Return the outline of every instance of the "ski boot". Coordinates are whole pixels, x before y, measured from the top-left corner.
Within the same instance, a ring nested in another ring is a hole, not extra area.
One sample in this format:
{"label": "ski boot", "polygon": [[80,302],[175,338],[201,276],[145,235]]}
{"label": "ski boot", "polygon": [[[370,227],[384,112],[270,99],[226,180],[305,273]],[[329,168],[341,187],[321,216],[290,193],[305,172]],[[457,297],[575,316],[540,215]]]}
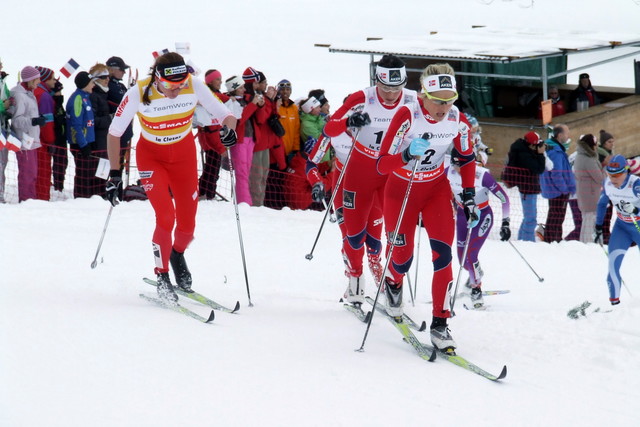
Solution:
{"label": "ski boot", "polygon": [[432,344],[440,351],[451,354],[455,354],[456,343],[453,339],[447,326],[447,319],[443,318],[433,317],[432,323],[430,327],[430,336]]}
{"label": "ski boot", "polygon": [[348,302],[354,305],[361,305],[364,301],[364,287],[365,285],[364,276],[355,277],[353,276],[349,276],[349,284],[344,294],[344,298]]}
{"label": "ski boot", "polygon": [[401,283],[399,284],[393,283],[389,278],[385,278],[385,283],[384,292],[386,299],[385,309],[389,316],[393,317],[397,319],[401,319],[403,314],[403,288]]}
{"label": "ski boot", "polygon": [[188,293],[192,293],[194,291],[191,289],[192,283],[192,279],[191,274],[189,270],[183,253],[178,252],[173,248],[170,257],[170,263],[174,273],[176,281],[177,286],[183,291]]}
{"label": "ski boot", "polygon": [[175,292],[169,276],[168,272],[162,273],[157,273],[157,292],[160,299],[167,303],[172,305],[177,304],[178,296]]}
{"label": "ski boot", "polygon": [[484,302],[481,288],[482,287],[478,286],[471,289],[471,291],[470,298],[474,308],[476,309],[480,309],[484,306]]}
{"label": "ski boot", "polygon": [[376,286],[379,286],[381,282],[383,274],[383,268],[381,264],[381,258],[379,254],[371,254],[367,254],[368,261],[368,265],[371,273],[374,279]]}

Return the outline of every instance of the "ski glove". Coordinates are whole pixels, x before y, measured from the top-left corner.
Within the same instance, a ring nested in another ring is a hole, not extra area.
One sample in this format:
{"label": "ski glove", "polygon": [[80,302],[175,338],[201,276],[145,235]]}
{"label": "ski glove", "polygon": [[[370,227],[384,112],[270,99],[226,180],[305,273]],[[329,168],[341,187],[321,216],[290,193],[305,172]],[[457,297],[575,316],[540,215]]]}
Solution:
{"label": "ski glove", "polygon": [[119,204],[122,199],[122,177],[121,179],[122,172],[119,170],[110,170],[109,177],[107,181],[106,188],[106,195],[107,199],[114,207]]}
{"label": "ski glove", "polygon": [[31,125],[34,126],[44,126],[46,122],[45,116],[41,115],[39,117],[33,118],[31,120]]}
{"label": "ski glove", "polygon": [[474,200],[475,194],[475,188],[464,188],[461,197],[465,215],[467,222],[469,228],[474,228],[478,224],[479,220],[479,210],[476,205]]}
{"label": "ski glove", "polygon": [[356,128],[360,128],[370,124],[371,120],[368,113],[355,112],[355,113],[348,117],[346,123],[347,127]]}
{"label": "ski glove", "polygon": [[594,243],[602,244],[603,239],[602,235],[603,233],[603,226],[601,225],[595,225],[595,228],[593,236],[594,240]]}
{"label": "ski glove", "polygon": [[503,219],[500,231],[500,235],[501,241],[507,241],[510,239],[511,235],[510,224],[510,219],[508,218],[504,218],[506,219]]}
{"label": "ski glove", "polygon": [[638,213],[638,208],[633,205],[633,204],[628,202],[624,200],[621,200],[618,205],[618,208],[624,213],[628,215],[637,215]]}
{"label": "ski glove", "polygon": [[312,188],[312,198],[314,202],[321,203],[325,198],[325,194],[324,185],[321,182],[315,183]]}
{"label": "ski glove", "polygon": [[402,156],[403,160],[407,163],[415,156],[420,156],[424,155],[426,151],[429,148],[430,142],[422,136],[422,137],[413,138],[408,148],[403,151]]}
{"label": "ski glove", "polygon": [[237,136],[236,132],[232,129],[228,128],[225,124],[220,131],[220,135],[221,143],[227,148],[229,148],[235,145],[237,141]]}

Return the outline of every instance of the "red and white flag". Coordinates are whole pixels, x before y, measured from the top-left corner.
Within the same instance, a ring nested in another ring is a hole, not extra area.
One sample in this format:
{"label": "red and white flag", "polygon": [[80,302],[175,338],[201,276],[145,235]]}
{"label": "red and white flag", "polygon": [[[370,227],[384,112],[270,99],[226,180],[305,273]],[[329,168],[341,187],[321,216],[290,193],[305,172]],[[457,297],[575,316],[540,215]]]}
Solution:
{"label": "red and white flag", "polygon": [[169,53],[169,50],[167,49],[163,49],[159,51],[156,51],[152,52],[154,59],[164,54]]}
{"label": "red and white flag", "polygon": [[21,150],[22,146],[22,142],[16,135],[11,132],[7,135],[6,142],[6,148],[11,151],[18,152]]}
{"label": "red and white flag", "polygon": [[60,69],[60,71],[64,76],[68,78],[79,68],[79,64],[72,58]]}

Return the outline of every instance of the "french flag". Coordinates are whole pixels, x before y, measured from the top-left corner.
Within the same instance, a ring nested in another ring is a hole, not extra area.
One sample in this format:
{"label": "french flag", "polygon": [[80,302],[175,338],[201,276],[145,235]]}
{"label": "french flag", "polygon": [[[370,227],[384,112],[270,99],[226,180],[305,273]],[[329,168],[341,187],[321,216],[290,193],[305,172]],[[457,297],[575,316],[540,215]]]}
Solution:
{"label": "french flag", "polygon": [[0,149],[4,149],[4,148],[6,145],[7,141],[5,136],[1,129],[0,130]]}
{"label": "french flag", "polygon": [[60,71],[64,76],[68,78],[79,68],[79,64],[72,58],[60,69]]}
{"label": "french flag", "polygon": [[169,51],[168,49],[163,49],[159,51],[156,51],[152,52],[154,59],[158,57],[159,56],[163,55],[170,52]]}
{"label": "french flag", "polygon": [[10,151],[18,152],[21,150],[22,146],[22,142],[13,132],[9,132],[7,137],[6,140],[6,148]]}

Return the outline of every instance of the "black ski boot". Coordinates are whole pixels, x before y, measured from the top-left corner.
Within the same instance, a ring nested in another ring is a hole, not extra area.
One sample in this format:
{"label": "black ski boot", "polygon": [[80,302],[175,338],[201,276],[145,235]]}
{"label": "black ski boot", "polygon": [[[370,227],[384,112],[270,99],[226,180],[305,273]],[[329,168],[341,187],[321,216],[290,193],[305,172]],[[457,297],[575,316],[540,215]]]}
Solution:
{"label": "black ski boot", "polygon": [[178,300],[178,296],[175,292],[169,276],[168,272],[163,273],[157,273],[157,291],[158,295],[161,299],[169,304],[176,304]]}
{"label": "black ski boot", "polygon": [[192,277],[187,265],[184,255],[184,253],[178,252],[173,248],[170,257],[170,263],[174,273],[176,281],[177,286],[183,291],[189,293],[193,292],[191,288],[192,284]]}

